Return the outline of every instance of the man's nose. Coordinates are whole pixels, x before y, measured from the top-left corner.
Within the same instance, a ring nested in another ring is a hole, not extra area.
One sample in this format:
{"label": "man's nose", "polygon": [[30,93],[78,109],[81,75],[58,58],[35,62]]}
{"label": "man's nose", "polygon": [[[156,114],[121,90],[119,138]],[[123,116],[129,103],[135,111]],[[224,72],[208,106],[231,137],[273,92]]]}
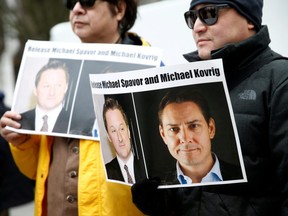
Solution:
{"label": "man's nose", "polygon": [[197,18],[194,24],[193,32],[194,31],[196,33],[200,32],[206,29],[208,27],[198,18]]}
{"label": "man's nose", "polygon": [[118,141],[121,142],[123,141],[122,135],[120,131],[118,129],[117,133]]}
{"label": "man's nose", "polygon": [[49,90],[49,94],[52,95],[56,94],[55,93],[55,87],[54,86],[50,86]]}
{"label": "man's nose", "polygon": [[182,128],[179,132],[178,137],[179,135],[179,139],[181,143],[186,143],[187,142],[189,138],[189,134],[187,130],[184,128]]}

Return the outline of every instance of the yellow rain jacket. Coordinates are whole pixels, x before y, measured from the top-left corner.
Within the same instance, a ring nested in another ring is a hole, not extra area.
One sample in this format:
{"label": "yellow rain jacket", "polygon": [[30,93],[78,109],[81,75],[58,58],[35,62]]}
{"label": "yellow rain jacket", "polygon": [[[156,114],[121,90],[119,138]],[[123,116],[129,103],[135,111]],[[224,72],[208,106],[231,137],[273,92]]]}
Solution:
{"label": "yellow rain jacket", "polygon": [[[79,216],[132,216],[143,215],[134,205],[132,202],[130,187],[125,185],[107,182],[106,180],[99,142],[90,140],[80,140],[79,170],[78,185],[78,212]],[[11,150],[15,161],[21,172],[30,178],[36,180],[35,197],[35,205],[34,216],[46,216],[46,188],[45,186],[49,170],[51,145],[54,137],[33,135],[30,140],[17,147],[10,144]]]}

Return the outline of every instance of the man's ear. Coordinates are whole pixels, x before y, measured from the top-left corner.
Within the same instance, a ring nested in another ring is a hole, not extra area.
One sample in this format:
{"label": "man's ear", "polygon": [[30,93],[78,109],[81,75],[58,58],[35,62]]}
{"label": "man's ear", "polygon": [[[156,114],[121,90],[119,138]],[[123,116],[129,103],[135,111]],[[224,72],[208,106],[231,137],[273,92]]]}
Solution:
{"label": "man's ear", "polygon": [[255,26],[252,22],[248,21],[247,28],[248,26],[248,30],[255,30]]}
{"label": "man's ear", "polygon": [[67,83],[65,90],[65,95],[67,91],[69,86],[68,85]]}
{"label": "man's ear", "polygon": [[108,135],[108,131],[107,133],[106,131],[107,137],[110,143],[112,143],[112,140],[109,134]]}
{"label": "man's ear", "polygon": [[37,91],[35,86],[33,89],[34,96],[35,95],[37,98]]}
{"label": "man's ear", "polygon": [[208,126],[209,128],[209,133],[210,139],[213,139],[215,135],[216,131],[216,127],[215,120],[212,118],[210,118]]}
{"label": "man's ear", "polygon": [[116,8],[116,16],[119,22],[120,21],[123,19],[123,18],[125,14],[127,6],[126,2],[122,0],[118,1]]}
{"label": "man's ear", "polygon": [[129,139],[131,139],[131,135],[129,125],[127,125],[128,135],[129,135]]}
{"label": "man's ear", "polygon": [[166,141],[165,134],[162,126],[160,124],[159,126],[159,131],[160,135],[162,138],[163,141],[167,146]]}

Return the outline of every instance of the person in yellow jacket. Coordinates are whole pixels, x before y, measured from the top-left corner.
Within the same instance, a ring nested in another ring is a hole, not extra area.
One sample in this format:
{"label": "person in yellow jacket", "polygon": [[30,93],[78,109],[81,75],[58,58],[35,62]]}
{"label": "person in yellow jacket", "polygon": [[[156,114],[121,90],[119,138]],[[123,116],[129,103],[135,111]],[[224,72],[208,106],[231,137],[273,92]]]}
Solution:
{"label": "person in yellow jacket", "polygon": [[[143,215],[132,203],[131,195],[129,186],[108,182],[106,180],[100,149],[100,143],[97,141],[39,135],[34,135],[20,134],[7,129],[6,126],[17,128],[21,128],[21,124],[17,121],[21,120],[21,115],[15,112],[7,111],[2,117],[0,121],[0,127],[1,135],[10,143],[10,147],[15,161],[21,172],[30,178],[36,180],[35,197],[35,216],[56,216],[60,215],[75,216],[119,216],[132,216]],[[137,13],[137,2],[134,0],[110,1],[90,0],[66,0],[66,6],[70,11],[69,17],[73,31],[80,38],[83,43],[116,43],[149,46],[149,43],[145,41],[136,34],[127,32],[134,24]]]}

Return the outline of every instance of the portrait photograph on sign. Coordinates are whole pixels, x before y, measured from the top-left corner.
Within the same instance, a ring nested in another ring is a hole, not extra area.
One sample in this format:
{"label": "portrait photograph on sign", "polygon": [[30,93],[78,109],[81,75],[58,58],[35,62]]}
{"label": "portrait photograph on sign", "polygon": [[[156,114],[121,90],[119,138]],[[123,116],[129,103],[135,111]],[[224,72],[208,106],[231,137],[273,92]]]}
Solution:
{"label": "portrait photograph on sign", "polygon": [[[247,181],[238,137],[225,80],[216,74],[222,70],[209,71],[210,76],[215,76],[209,80],[200,78],[201,70],[193,69],[191,63],[178,68],[181,72],[174,71],[177,66],[172,66],[161,68],[141,70],[134,77],[125,72],[115,79],[109,75],[101,77],[103,81],[120,82],[123,86],[108,89],[100,86],[93,88],[94,80],[100,81],[98,76],[90,75],[95,112],[98,119],[102,153],[108,180],[129,184],[133,184],[143,177],[159,177],[161,181],[160,187],[185,187],[203,185],[226,184],[243,182]],[[129,88],[126,84],[135,81]],[[199,74],[199,80],[193,82]],[[167,73],[170,78],[167,80]],[[138,166],[137,172],[134,170]],[[141,166],[135,165],[140,163]]]}
{"label": "portrait photograph on sign", "polygon": [[33,134],[41,134],[99,140],[99,135],[98,126],[93,104],[89,78],[89,74],[95,74],[112,73],[149,68],[159,66],[161,52],[156,48],[149,49],[138,46],[131,46],[108,44],[94,44],[89,46],[81,44],[73,44],[67,49],[67,44],[63,43],[35,41],[28,41],[25,48],[17,80],[13,102],[12,106],[12,110],[21,114],[20,129],[10,128],[20,133]]}

